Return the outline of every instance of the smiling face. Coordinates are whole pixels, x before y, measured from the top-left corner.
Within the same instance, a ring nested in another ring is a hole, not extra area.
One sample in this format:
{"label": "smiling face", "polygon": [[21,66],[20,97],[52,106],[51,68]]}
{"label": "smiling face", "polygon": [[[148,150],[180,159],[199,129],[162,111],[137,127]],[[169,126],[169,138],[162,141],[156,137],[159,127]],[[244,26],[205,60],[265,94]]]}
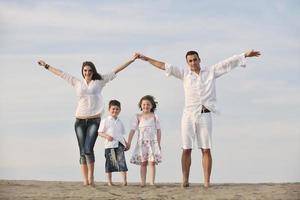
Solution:
{"label": "smiling face", "polygon": [[199,72],[200,70],[200,60],[201,62],[200,58],[196,55],[198,54],[194,54],[190,55],[187,55],[186,59],[187,63],[190,68],[191,71],[195,72]]}
{"label": "smiling face", "polygon": [[82,72],[85,80],[89,81],[92,80],[93,72],[92,68],[90,66],[86,65],[83,67],[83,68]]}
{"label": "smiling face", "polygon": [[153,106],[149,100],[143,99],[145,100],[142,100],[141,104],[141,108],[142,112],[146,113],[150,113]]}
{"label": "smiling face", "polygon": [[113,105],[111,107],[110,105],[109,111],[110,115],[115,118],[117,118],[121,110],[121,108],[119,106]]}

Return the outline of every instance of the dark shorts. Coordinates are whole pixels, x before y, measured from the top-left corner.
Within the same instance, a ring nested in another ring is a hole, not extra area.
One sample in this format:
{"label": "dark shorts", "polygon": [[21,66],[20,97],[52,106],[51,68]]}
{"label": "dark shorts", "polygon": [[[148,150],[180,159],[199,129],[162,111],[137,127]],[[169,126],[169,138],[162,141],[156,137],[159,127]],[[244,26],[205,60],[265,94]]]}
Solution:
{"label": "dark shorts", "polygon": [[127,164],[126,166],[126,161],[124,151],[124,144],[123,146],[120,142],[119,145],[117,148],[109,148],[105,149],[105,156],[106,160],[105,167],[105,171],[106,173],[115,172],[123,172],[128,171]]}

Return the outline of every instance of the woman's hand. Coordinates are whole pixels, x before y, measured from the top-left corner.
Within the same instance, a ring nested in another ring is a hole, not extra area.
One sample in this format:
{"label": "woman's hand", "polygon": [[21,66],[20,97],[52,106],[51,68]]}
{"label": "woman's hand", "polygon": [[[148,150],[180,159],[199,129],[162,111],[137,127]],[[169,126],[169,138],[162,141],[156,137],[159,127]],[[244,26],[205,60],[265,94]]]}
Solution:
{"label": "woman's hand", "polygon": [[42,60],[40,60],[37,62],[39,65],[44,67],[46,64],[46,62]]}

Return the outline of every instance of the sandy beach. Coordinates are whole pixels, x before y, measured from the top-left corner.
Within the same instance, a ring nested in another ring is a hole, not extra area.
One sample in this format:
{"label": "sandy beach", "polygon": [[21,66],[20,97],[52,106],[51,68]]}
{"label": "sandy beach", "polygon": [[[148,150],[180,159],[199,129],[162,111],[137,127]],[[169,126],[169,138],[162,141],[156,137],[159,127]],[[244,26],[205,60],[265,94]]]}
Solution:
{"label": "sandy beach", "polygon": [[160,183],[155,186],[148,186],[141,188],[138,184],[131,183],[125,187],[117,183],[116,186],[109,187],[102,183],[97,182],[95,187],[85,187],[79,182],[40,181],[0,180],[0,199],[6,200],[29,199],[34,199],[38,200],[45,199],[72,199],[76,200],[83,199],[108,199],[112,200],[121,199],[150,199],[154,200],[163,199],[198,199],[196,200],[205,199],[300,199],[300,183],[280,183],[242,184],[214,184],[208,189],[204,189],[202,185],[198,184],[193,184],[188,188],[181,188],[179,183]]}

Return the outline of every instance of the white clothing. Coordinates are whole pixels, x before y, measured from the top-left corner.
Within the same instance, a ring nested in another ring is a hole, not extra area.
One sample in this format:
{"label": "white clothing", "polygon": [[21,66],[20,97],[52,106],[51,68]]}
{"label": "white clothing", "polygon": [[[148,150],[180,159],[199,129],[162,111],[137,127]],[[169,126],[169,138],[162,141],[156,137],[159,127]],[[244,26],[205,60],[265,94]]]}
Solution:
{"label": "white clothing", "polygon": [[104,108],[103,98],[101,93],[103,88],[109,81],[113,80],[116,76],[115,72],[111,72],[107,74],[101,75],[103,79],[101,80],[91,80],[89,84],[88,85],[85,79],[81,80],[80,80],[75,77],[74,77],[67,73],[63,72],[61,76],[61,77],[74,87],[77,95],[79,98],[75,116],[78,117],[85,117],[94,116],[100,114],[102,115]]}
{"label": "white clothing", "polygon": [[194,120],[191,116],[187,115],[183,115],[182,118],[181,124],[182,148],[185,149],[191,149],[197,144],[194,144],[195,139],[196,139],[198,146],[199,150],[200,148],[207,149],[211,149],[212,147],[212,120],[211,113],[202,113],[197,120]]}
{"label": "white clothing", "polygon": [[[199,122],[202,113],[201,112],[203,106],[212,112],[216,113],[216,90],[215,86],[217,78],[230,71],[236,67],[239,66],[245,67],[245,57],[243,53],[239,55],[235,55],[208,68],[202,69],[201,70],[199,75],[192,71],[188,68],[183,69],[169,64],[165,64],[165,68],[167,76],[171,75],[182,80],[184,86],[185,104],[182,119],[182,137],[186,139],[186,135],[193,135],[198,134],[193,127],[199,126],[196,124],[203,124]],[[208,144],[204,144],[203,148],[211,148],[211,137],[211,133],[205,134],[210,138],[203,138],[202,140],[206,141],[210,141]],[[188,142],[187,144],[183,144],[183,148],[191,146]],[[207,130],[211,132],[211,128],[208,128]],[[197,136],[197,138],[201,138],[203,136]]]}
{"label": "white clothing", "polygon": [[158,144],[157,135],[157,131],[161,129],[160,127],[160,123],[156,115],[148,119],[146,119],[137,115],[133,120],[131,130],[134,130],[138,132],[138,137],[136,145],[134,149],[131,157],[130,162],[137,165],[140,165],[141,163],[146,161],[153,162],[156,164],[162,162],[162,158],[161,151]]}
{"label": "white clothing", "polygon": [[105,139],[105,148],[116,148],[119,146],[119,142],[125,146],[126,146],[124,135],[126,134],[124,126],[122,122],[119,118],[116,119],[111,116],[108,116],[108,117],[102,120],[99,127],[98,132],[105,133],[113,137],[113,141],[107,141],[109,140]]}

